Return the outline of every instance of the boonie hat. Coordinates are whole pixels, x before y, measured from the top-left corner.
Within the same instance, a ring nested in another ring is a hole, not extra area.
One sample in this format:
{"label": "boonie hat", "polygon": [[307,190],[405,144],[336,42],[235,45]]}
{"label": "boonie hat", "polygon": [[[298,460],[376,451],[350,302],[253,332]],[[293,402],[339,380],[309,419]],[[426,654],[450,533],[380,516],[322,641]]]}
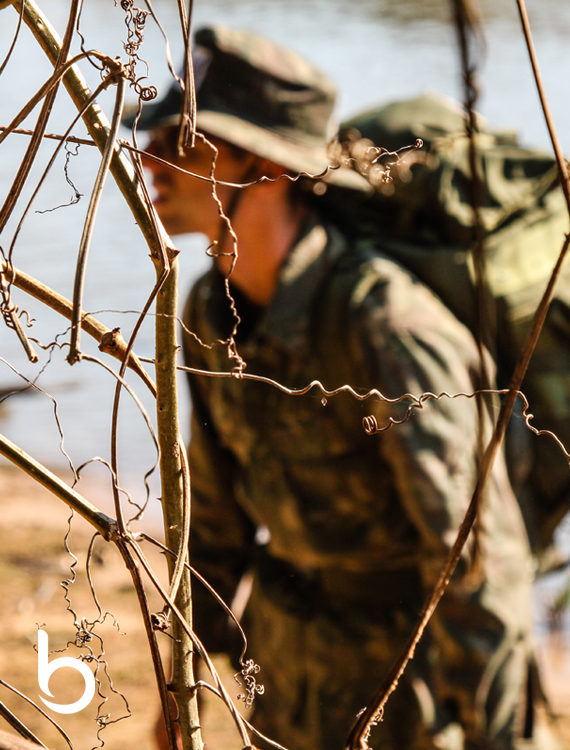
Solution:
{"label": "boonie hat", "polygon": [[[328,77],[294,52],[280,47],[252,32],[232,29],[222,25],[200,28],[196,33],[193,54],[197,101],[197,126],[199,130],[218,137],[259,156],[266,158],[295,172],[322,173],[331,163],[326,147],[336,132],[332,119],[336,95],[335,87]],[[148,130],[180,123],[182,94],[179,84],[175,81],[163,99],[144,105],[138,125],[139,129]],[[330,170],[323,179],[328,182],[349,188],[369,190],[368,183],[352,170],[344,167]],[[123,123],[129,127],[135,119],[132,115],[124,118]]]}

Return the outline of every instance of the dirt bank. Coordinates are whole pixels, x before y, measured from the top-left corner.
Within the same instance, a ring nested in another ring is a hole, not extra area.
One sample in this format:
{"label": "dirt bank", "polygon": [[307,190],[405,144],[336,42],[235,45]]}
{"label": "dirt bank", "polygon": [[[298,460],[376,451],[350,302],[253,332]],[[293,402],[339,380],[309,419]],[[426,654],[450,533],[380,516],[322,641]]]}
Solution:
{"label": "dirt bank", "polygon": [[[94,621],[99,613],[90,591],[85,570],[86,553],[92,536],[89,525],[77,516],[72,522],[67,546],[78,561],[74,567],[76,580],[68,585],[70,604],[66,601],[62,581],[74,579],[71,567],[75,559],[66,551],[64,540],[68,527],[69,509],[31,479],[11,467],[0,466],[0,677],[41,705],[37,674],[37,655],[34,649],[39,624],[48,633],[50,650],[61,649],[76,637],[75,621]],[[124,750],[154,749],[153,734],[158,702],[148,649],[129,575],[114,547],[99,538],[94,547],[92,574],[102,613],[108,613],[104,623],[94,630],[103,640],[104,655],[114,690],[124,695],[125,699],[112,691],[102,663],[99,671],[105,703],[96,696],[88,707],[73,715],[60,715],[46,710],[65,730],[77,750],[88,750],[104,743],[106,747]],[[69,747],[57,731],[31,706],[0,685],[0,701],[7,706],[52,750]],[[236,749],[241,746],[223,710],[216,710],[209,701],[202,719],[210,748]],[[83,677],[69,668],[54,672],[50,682],[54,703],[76,701],[83,692]],[[146,549],[155,570],[164,571],[162,557],[151,549]],[[89,644],[97,657],[102,653],[102,642],[97,637]],[[158,598],[149,591],[153,612],[162,609]],[[73,645],[66,656],[78,656],[79,650]],[[6,722],[0,717],[0,729],[12,731]],[[97,706],[102,703],[99,714],[105,718],[97,725]],[[168,636],[161,636],[167,653]],[[226,681],[234,682],[226,667]],[[105,727],[97,740],[97,731],[106,723]],[[236,694],[238,686],[233,683],[232,694]],[[132,718],[120,719],[130,711]],[[93,487],[89,498],[95,502]]]}

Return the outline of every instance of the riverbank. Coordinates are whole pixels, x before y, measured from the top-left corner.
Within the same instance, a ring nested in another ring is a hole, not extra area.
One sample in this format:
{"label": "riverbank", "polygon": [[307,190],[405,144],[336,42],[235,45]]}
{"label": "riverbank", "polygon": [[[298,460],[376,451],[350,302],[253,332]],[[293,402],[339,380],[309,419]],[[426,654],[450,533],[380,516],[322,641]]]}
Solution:
{"label": "riverbank", "polygon": [[[34,650],[39,625],[49,634],[49,650],[61,649],[76,636],[75,620],[93,622],[98,616],[98,609],[91,594],[85,570],[86,554],[92,535],[89,525],[77,516],[73,519],[66,549],[65,540],[70,512],[66,507],[26,475],[10,467],[0,466],[0,596],[2,614],[0,621],[0,677],[42,706],[37,678],[37,656]],[[102,746],[124,750],[154,750],[154,726],[158,710],[158,698],[146,639],[129,575],[116,549],[100,539],[95,542],[91,567],[94,586],[105,621],[95,629],[104,642],[95,637],[89,645],[100,659],[101,692],[108,700],[95,697],[87,708],[75,714],[61,715],[48,711],[70,737],[76,750]],[[0,685],[0,700],[28,726],[50,750],[62,750],[68,746],[56,729],[31,706]],[[226,713],[207,696],[202,719],[209,747],[237,750],[241,745]],[[49,684],[56,703],[74,702],[83,691],[83,677],[77,672],[64,669],[54,672]],[[155,570],[164,578],[164,566],[160,555],[149,546],[145,550]],[[221,662],[225,680],[234,696],[238,689],[228,668]],[[160,611],[162,605],[156,595],[148,591],[152,611]],[[62,581],[71,581],[68,585],[70,604],[66,602]],[[112,687],[104,673],[103,659],[107,661]],[[1,717],[0,730],[14,731]],[[67,655],[76,657],[80,651],[72,645]],[[89,498],[95,503],[96,489],[90,486]],[[163,635],[162,643],[166,654],[169,638]],[[102,721],[96,722],[97,705]]]}

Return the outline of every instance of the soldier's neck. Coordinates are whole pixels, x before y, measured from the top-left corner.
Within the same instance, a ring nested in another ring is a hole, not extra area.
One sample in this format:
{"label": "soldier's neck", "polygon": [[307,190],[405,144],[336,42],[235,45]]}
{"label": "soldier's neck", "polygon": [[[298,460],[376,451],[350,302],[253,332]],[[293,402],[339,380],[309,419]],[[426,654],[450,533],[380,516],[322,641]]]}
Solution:
{"label": "soldier's neck", "polygon": [[[231,224],[237,238],[237,257],[230,279],[251,301],[260,306],[266,307],[272,299],[278,279],[280,269],[289,251],[299,234],[307,213],[307,207],[301,203],[291,203],[289,196],[290,184],[286,180],[269,185],[261,185],[249,188],[237,206]],[[231,234],[224,232],[223,247],[216,249],[217,254],[221,250],[224,255],[218,257],[216,261],[221,272],[227,275],[231,267],[235,241]]]}

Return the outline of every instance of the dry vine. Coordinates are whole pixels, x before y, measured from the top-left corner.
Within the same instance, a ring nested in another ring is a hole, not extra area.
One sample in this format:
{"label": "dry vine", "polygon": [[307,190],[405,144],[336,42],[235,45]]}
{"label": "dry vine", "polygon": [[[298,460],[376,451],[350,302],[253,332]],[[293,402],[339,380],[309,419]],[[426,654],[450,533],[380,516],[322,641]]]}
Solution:
{"label": "dry vine", "polygon": [[[112,419],[111,461],[95,458],[106,465],[112,480],[115,518],[110,518],[6,438],[0,435],[0,452],[87,520],[104,540],[115,543],[132,577],[148,639],[171,750],[178,746],[169,694],[175,695],[184,750],[203,750],[196,695],[199,686],[211,690],[225,703],[235,722],[244,749],[253,748],[249,726],[226,691],[206,651],[192,629],[188,543],[190,527],[190,469],[178,423],[176,373],[179,368],[204,377],[222,377],[265,382],[294,397],[318,388],[327,399],[344,392],[359,400],[375,399],[392,404],[411,402],[404,416],[379,426],[374,417],[365,418],[364,428],[370,434],[399,426],[430,401],[475,397],[479,403],[489,394],[504,396],[491,441],[481,452],[477,486],[449,557],[405,650],[355,725],[346,743],[347,750],[367,750],[370,729],[379,719],[443,594],[477,518],[480,501],[517,397],[524,399],[523,416],[529,429],[555,438],[569,460],[570,453],[550,431],[534,429],[528,403],[520,387],[542,327],[555,284],[570,243],[567,237],[537,312],[525,348],[507,391],[491,389],[484,368],[486,335],[480,315],[481,388],[471,393],[406,393],[390,400],[377,390],[359,394],[349,383],[331,391],[317,380],[298,390],[248,372],[235,341],[240,321],[228,282],[238,257],[239,241],[217,195],[217,186],[247,187],[270,179],[262,176],[236,185],[215,179],[217,153],[214,145],[210,177],[194,176],[210,182],[213,196],[232,242],[232,265],[226,277],[226,292],[235,320],[228,340],[216,343],[225,346],[232,371],[215,373],[180,367],[177,362],[177,250],[165,232],[149,198],[140,161],[141,148],[118,137],[126,88],[130,85],[143,102],[154,98],[157,92],[136,69],[147,64],[140,54],[149,17],[160,25],[150,2],[143,11],[130,0],[121,0],[127,31],[124,62],[86,48],[69,60],[72,41],[79,30],[81,3],[73,0],[63,40],[59,40],[33,0],[1,0],[0,10],[12,4],[20,17],[13,44],[0,68],[0,75],[6,70],[22,24],[27,25],[55,68],[52,74],[10,124],[0,126],[0,143],[16,133],[31,138],[8,197],[0,209],[0,232],[4,229],[17,206],[44,138],[60,141],[43,174],[47,176],[60,150],[72,143],[98,146],[102,156],[78,250],[72,302],[16,267],[13,261],[18,234],[44,178],[40,180],[22,215],[7,252],[2,251],[0,270],[1,311],[5,323],[18,337],[30,362],[39,361],[34,345],[51,350],[60,345],[57,339],[46,345],[31,339],[22,323],[24,314],[12,300],[12,287],[25,291],[70,320],[69,364],[85,361],[109,369],[109,365],[81,350],[81,331],[95,338],[101,351],[118,359]],[[102,192],[109,172],[117,182],[147,242],[157,278],[127,342],[117,328],[109,329],[82,308],[88,255]],[[146,559],[141,542],[160,544],[150,537],[132,532],[125,508],[119,474],[118,422],[123,389],[134,397],[152,435],[152,421],[124,377],[129,367],[156,398],[157,443],[160,465],[169,585],[164,587]],[[480,179],[477,172],[474,110],[476,91],[470,45],[477,33],[469,0],[453,0],[466,93],[475,234],[475,265],[480,311],[485,309],[483,248],[484,238],[479,213]],[[88,651],[85,657],[106,675],[110,691],[117,692],[108,673],[103,641],[95,629],[110,613],[103,614],[90,573],[91,543],[86,570],[99,617],[90,623],[74,611],[69,591],[75,578],[75,561],[64,585],[68,610],[72,613],[76,630],[75,645]],[[196,103],[190,47],[190,10],[179,0],[180,25],[185,47],[184,76],[185,106],[177,142],[178,150],[205,136],[196,132]],[[88,129],[91,140],[71,135],[75,119],[64,134],[47,133],[50,112],[62,82]],[[387,182],[401,152],[421,147],[421,142],[392,153],[383,149],[360,154],[333,152],[333,160],[362,159],[373,182]],[[517,2],[570,213],[569,180],[541,83],[523,0]],[[154,304],[156,308],[156,350],[154,359],[138,358],[134,351],[139,331]],[[260,666],[245,657],[246,634],[241,660],[244,693],[238,696],[248,708],[263,690],[256,678]],[[158,647],[157,633],[167,631],[172,618],[173,672],[168,684]],[[99,92],[115,86],[115,106],[110,124],[95,105]],[[195,682],[192,663],[193,652],[199,653],[211,672],[214,685]],[[34,733],[0,702],[0,714],[28,741],[39,742]],[[80,62],[98,66],[103,82],[91,93],[78,67]],[[163,600],[165,609],[157,613],[150,610],[142,571]],[[102,732],[113,719],[101,712],[107,699],[97,676],[101,701],[97,718],[97,740],[104,743]],[[18,127],[40,101],[42,108],[32,131]],[[334,163],[320,175],[284,175],[278,179],[320,178],[339,165]],[[147,374],[142,362],[155,364],[156,382]],[[66,160],[65,175],[78,200],[79,194],[68,175]],[[146,155],[183,172],[180,167],[150,155]]]}

